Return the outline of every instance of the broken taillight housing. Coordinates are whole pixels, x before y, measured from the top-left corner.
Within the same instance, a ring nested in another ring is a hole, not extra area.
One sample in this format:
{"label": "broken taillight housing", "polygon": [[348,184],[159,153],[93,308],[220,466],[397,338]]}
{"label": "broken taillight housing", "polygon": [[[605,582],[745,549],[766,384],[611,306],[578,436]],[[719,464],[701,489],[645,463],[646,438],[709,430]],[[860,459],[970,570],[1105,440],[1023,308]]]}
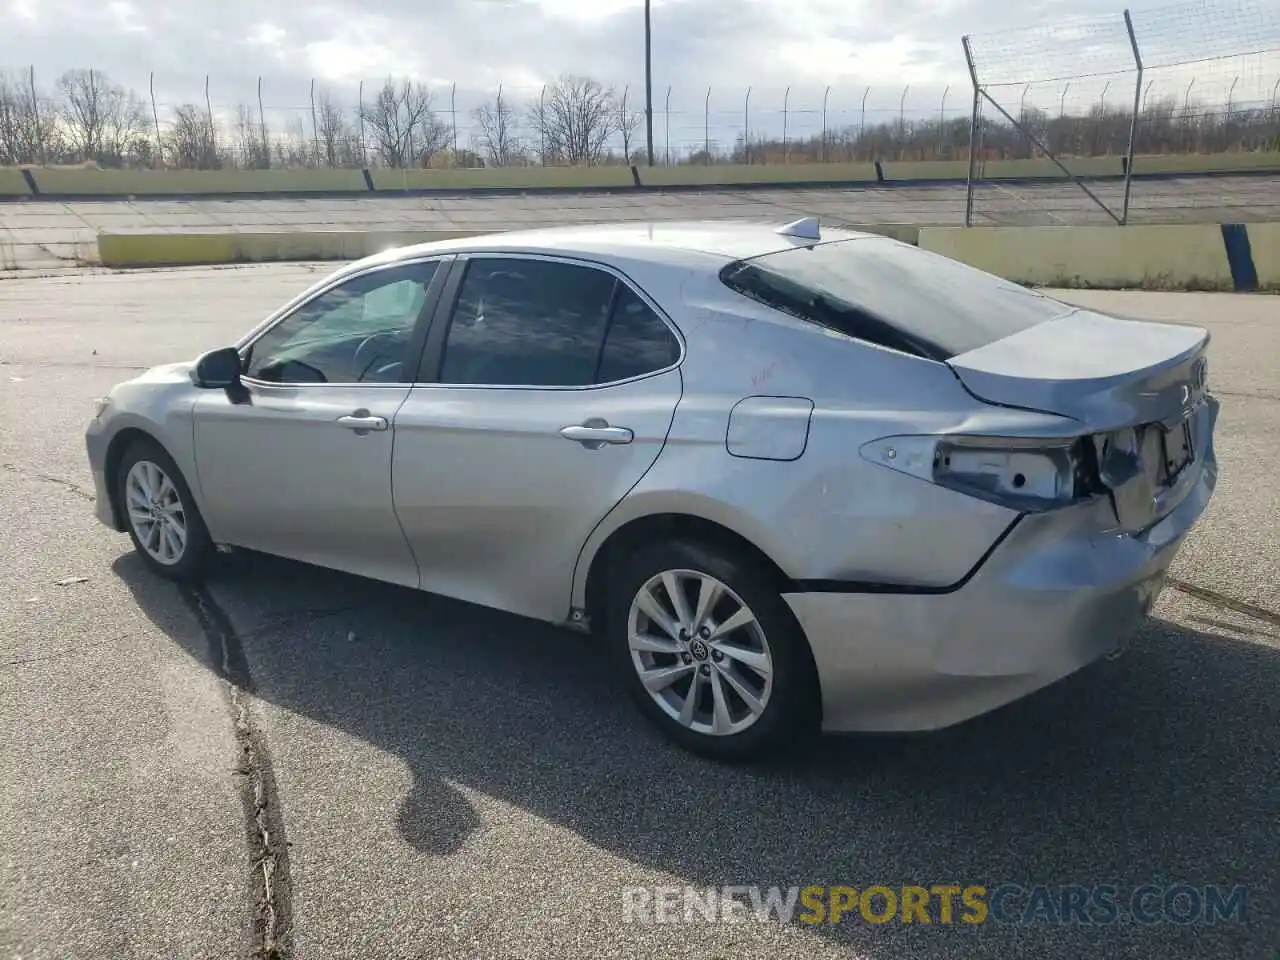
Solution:
{"label": "broken taillight housing", "polygon": [[1095,451],[1088,438],[1047,439],[959,435],[930,437],[912,436],[886,438],[865,445],[861,452],[865,458],[882,465],[983,500],[1025,512],[1040,512],[1065,506],[1106,491],[1098,479]]}

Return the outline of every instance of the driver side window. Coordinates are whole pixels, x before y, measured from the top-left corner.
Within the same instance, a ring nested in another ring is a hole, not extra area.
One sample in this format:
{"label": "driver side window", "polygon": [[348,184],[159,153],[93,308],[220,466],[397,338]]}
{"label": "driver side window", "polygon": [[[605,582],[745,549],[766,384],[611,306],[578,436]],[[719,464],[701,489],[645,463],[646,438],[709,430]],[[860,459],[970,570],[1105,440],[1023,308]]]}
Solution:
{"label": "driver side window", "polygon": [[357,276],[305,303],[268,330],[247,349],[243,363],[244,376],[273,383],[391,383],[407,381],[408,348],[430,284],[438,265],[435,261],[400,265]]}

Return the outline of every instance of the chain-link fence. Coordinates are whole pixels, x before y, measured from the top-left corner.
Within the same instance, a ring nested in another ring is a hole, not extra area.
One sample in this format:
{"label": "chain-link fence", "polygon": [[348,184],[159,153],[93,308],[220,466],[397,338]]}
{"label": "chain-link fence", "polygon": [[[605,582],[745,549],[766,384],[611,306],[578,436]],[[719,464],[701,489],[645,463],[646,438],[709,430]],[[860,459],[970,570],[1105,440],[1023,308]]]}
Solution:
{"label": "chain-link fence", "polygon": [[[654,163],[664,164],[848,162],[973,159],[979,183],[986,159],[1057,158],[1069,177],[1073,158],[1150,153],[1226,152],[1280,147],[1280,10],[1272,0],[1206,0],[1132,15],[1132,39],[1123,14],[965,38],[974,84],[892,87],[842,84],[829,86],[653,88]],[[44,77],[31,67],[0,71],[0,164],[90,162],[105,166],[201,168],[475,166],[646,163],[643,84],[608,86],[595,79],[567,76],[539,87],[500,86],[490,90],[380,78],[341,87],[283,78],[231,81],[208,76],[194,89],[179,89],[155,73],[135,89],[89,67]]]}
{"label": "chain-link fence", "polygon": [[[1199,0],[1193,2],[966,37],[963,44],[973,86],[970,216],[976,184],[982,184],[985,160],[1043,158],[1053,162],[1065,178],[1087,168],[1081,158],[1121,156],[1126,179],[1134,156],[1280,150],[1280,7],[1272,0]],[[1115,196],[1104,198],[1082,182],[1080,186],[1109,217],[1123,224],[1128,219],[1129,183]]]}

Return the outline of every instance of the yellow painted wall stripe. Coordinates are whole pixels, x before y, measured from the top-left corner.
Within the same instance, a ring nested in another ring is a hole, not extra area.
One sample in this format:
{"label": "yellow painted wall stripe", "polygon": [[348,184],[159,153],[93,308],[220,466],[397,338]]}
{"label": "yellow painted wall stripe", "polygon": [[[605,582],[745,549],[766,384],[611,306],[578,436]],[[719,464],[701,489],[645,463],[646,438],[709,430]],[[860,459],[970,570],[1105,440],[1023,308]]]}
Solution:
{"label": "yellow painted wall stripe", "polygon": [[123,268],[314,260],[353,260],[394,247],[476,235],[475,231],[335,231],[326,231],[189,233],[100,232],[97,239],[99,259],[104,266]]}
{"label": "yellow painted wall stripe", "polygon": [[1233,290],[1234,282],[1219,224],[1172,224],[1166,225],[1005,227],[922,227],[918,236],[921,248],[945,255],[1016,282],[1047,286],[1113,288]]}
{"label": "yellow painted wall stripe", "polygon": [[369,171],[375,189],[379,191],[474,189],[621,188],[634,187],[634,180],[629,166],[596,166],[592,167],[529,167],[478,169],[401,170],[373,169]]}
{"label": "yellow painted wall stripe", "polygon": [[20,168],[0,168],[0,197],[31,197],[31,192]]}
{"label": "yellow painted wall stripe", "polygon": [[32,174],[42,194],[76,196],[125,196],[282,193],[368,193],[368,186],[360,169],[286,171],[282,170],[160,171],[140,170],[85,170],[34,168]]}
{"label": "yellow painted wall stripe", "polygon": [[[1247,233],[1259,289],[1270,290],[1280,290],[1280,223],[1251,223],[1246,225]],[[1278,304],[1276,313],[1280,318],[1280,304]]]}

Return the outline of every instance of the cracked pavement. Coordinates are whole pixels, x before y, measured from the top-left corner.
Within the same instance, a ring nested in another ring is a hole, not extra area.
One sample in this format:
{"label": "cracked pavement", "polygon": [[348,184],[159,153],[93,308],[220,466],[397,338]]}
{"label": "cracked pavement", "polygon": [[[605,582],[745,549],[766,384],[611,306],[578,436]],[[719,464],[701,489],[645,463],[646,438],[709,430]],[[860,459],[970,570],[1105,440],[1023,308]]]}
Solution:
{"label": "cracked pavement", "polygon": [[[1277,299],[1226,295],[1075,292],[1064,296],[1126,314],[1205,323],[1214,331],[1211,380],[1224,401],[1217,444],[1223,472],[1215,501],[1176,563],[1174,582],[1130,652],[978,721],[928,737],[825,740],[806,756],[740,770],[696,760],[663,743],[614,692],[590,639],[453,602],[269,558],[237,556],[194,597],[145,573],[126,540],[94,521],[81,437],[95,398],[135,370],[225,344],[310,280],[317,267],[295,265],[0,280],[0,559],[6,572],[0,622],[0,957],[239,957],[263,950],[274,922],[282,954],[303,958],[708,957],[1040,958],[1264,956],[1280,943],[1280,771],[1280,494],[1274,481],[1280,446]],[[1198,926],[917,925],[624,924],[621,890],[633,885],[1001,883],[1247,885],[1249,922]],[[268,897],[263,852],[272,856]]]}

